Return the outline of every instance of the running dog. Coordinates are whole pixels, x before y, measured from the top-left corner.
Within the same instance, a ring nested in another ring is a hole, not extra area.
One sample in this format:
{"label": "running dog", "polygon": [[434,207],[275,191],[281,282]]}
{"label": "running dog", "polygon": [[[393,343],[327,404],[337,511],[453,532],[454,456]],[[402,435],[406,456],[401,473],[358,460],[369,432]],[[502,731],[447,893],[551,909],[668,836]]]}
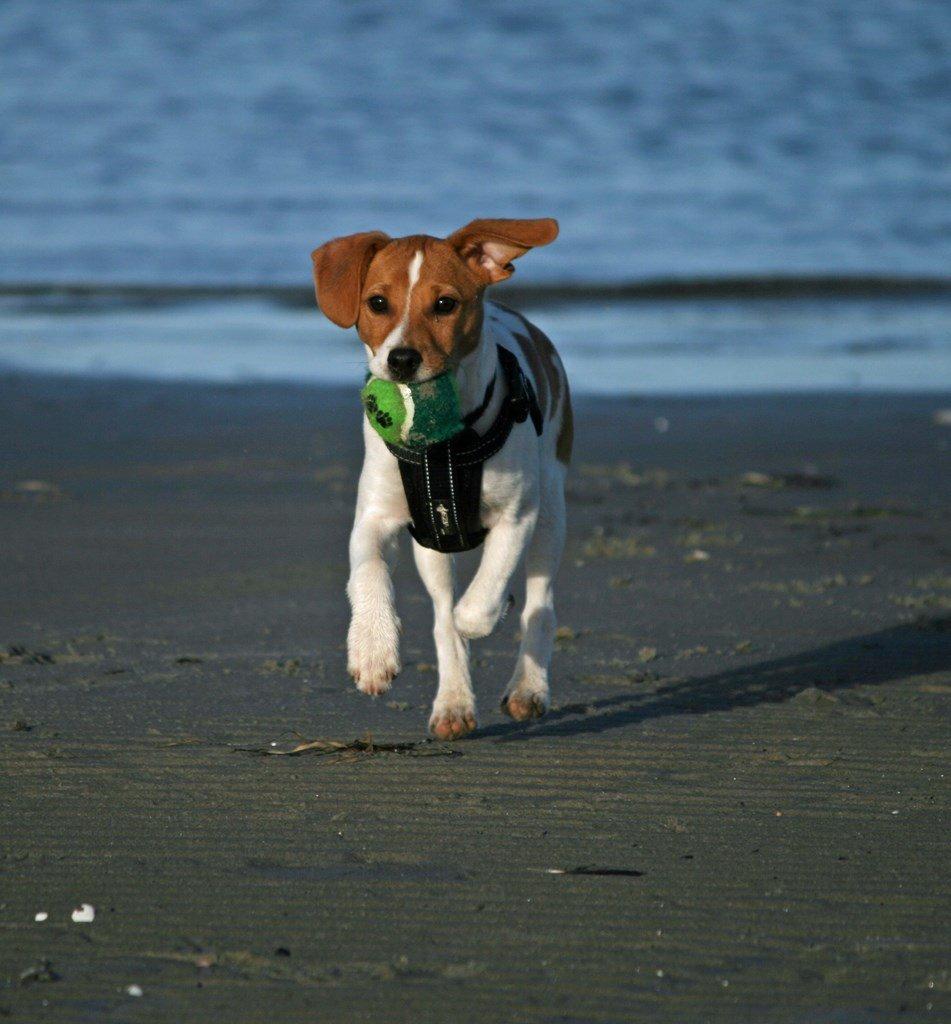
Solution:
{"label": "running dog", "polygon": [[[549,707],[549,671],[556,625],[552,588],[565,540],[565,479],[573,442],[573,419],[567,378],[559,356],[545,335],[520,314],[485,298],[486,288],[513,275],[512,260],[555,240],[559,227],[553,219],[477,219],[443,239],[422,234],[394,239],[376,230],[333,239],[312,252],[317,303],[335,325],[356,330],[365,347],[371,377],[404,385],[420,384],[446,373],[453,374],[466,429],[458,437],[419,453],[386,443],[364,418],[365,453],[350,544],[348,669],[360,691],[375,697],[387,691],[400,669],[398,620],[386,554],[403,526],[411,528],[416,566],[433,603],[438,686],[428,727],[442,741],[460,738],[476,728],[476,708],[470,675],[468,641],[491,634],[506,610],[510,582],[524,555],[526,580],[520,647],[514,672],[502,696],[501,708],[516,721],[541,717]],[[465,593],[455,601],[452,552],[484,544],[481,562]]]}

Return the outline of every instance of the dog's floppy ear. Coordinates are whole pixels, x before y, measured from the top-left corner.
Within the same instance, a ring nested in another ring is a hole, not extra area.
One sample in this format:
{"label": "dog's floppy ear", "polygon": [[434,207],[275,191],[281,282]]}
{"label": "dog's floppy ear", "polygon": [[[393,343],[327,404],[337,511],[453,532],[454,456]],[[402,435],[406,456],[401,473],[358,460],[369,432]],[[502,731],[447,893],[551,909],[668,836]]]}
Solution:
{"label": "dog's floppy ear", "polygon": [[510,262],[532,248],[551,243],[557,237],[559,228],[556,220],[549,218],[533,219],[477,219],[450,235],[446,240],[474,272],[488,284],[504,280],[515,272]]}
{"label": "dog's floppy ear", "polygon": [[367,270],[376,252],[390,241],[390,236],[378,231],[360,233],[331,240],[312,252],[313,271],[318,306],[329,319],[340,327],[349,328],[355,324],[359,313],[360,296]]}

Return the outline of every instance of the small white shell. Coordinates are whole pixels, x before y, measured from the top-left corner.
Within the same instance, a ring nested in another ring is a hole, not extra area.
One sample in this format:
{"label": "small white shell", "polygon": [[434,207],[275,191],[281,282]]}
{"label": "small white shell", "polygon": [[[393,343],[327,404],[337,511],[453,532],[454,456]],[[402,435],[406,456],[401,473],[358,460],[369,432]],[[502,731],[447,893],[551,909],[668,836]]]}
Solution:
{"label": "small white shell", "polygon": [[83,903],[74,909],[71,914],[71,918],[74,923],[90,923],[94,921],[95,917],[95,909],[91,904]]}

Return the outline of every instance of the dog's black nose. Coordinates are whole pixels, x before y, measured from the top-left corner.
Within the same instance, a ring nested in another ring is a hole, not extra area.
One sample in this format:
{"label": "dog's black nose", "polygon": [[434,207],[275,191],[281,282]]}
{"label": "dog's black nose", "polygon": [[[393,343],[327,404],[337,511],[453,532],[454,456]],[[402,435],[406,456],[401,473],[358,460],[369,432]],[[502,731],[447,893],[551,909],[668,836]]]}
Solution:
{"label": "dog's black nose", "polygon": [[402,380],[409,380],[416,372],[422,361],[422,355],[416,350],[409,347],[397,347],[390,352],[387,358],[388,365],[394,376]]}

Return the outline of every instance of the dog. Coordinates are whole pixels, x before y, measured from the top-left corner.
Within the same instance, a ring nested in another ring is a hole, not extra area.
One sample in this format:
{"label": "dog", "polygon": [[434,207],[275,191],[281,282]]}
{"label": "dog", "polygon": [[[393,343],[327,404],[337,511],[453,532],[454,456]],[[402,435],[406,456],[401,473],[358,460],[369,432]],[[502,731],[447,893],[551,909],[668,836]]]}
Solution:
{"label": "dog", "polygon": [[[472,437],[485,435],[501,416],[513,382],[503,374],[499,356],[514,355],[509,361],[529,384],[533,415],[513,424],[502,448],[484,462],[476,514],[486,532],[480,566],[459,602],[454,601],[453,555],[413,541],[415,565],[433,603],[438,684],[428,728],[440,740],[456,740],[477,728],[476,707],[469,666],[469,640],[489,636],[508,608],[510,582],[524,555],[526,586],[517,665],[500,701],[503,711],[519,722],[543,716],[549,708],[549,673],[556,628],[553,587],[566,536],[565,481],[573,443],[573,418],[568,382],[562,362],[547,337],[519,313],[484,298],[487,287],[513,275],[512,260],[557,238],[558,222],[546,219],[477,219],[443,239],[423,234],[393,239],[378,230],[336,238],[313,250],[312,259],[318,308],[342,329],[356,326],[373,377],[405,384],[422,382],[448,371],[455,375],[461,410],[471,416]],[[352,614],[347,638],[348,670],[360,691],[374,697],[386,692],[400,670],[399,623],[386,556],[400,530],[412,521],[399,461],[364,417],[365,454],[349,546],[350,572],[347,588]]]}

